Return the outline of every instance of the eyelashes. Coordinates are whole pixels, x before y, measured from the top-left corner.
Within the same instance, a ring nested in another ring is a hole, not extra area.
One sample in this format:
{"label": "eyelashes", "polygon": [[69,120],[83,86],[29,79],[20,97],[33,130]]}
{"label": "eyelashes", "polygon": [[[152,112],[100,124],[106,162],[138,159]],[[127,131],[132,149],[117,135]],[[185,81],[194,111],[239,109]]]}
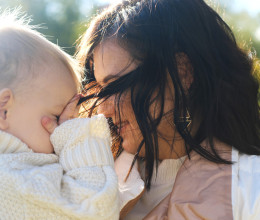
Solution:
{"label": "eyelashes", "polygon": [[59,121],[60,117],[61,116],[55,115],[56,121]]}

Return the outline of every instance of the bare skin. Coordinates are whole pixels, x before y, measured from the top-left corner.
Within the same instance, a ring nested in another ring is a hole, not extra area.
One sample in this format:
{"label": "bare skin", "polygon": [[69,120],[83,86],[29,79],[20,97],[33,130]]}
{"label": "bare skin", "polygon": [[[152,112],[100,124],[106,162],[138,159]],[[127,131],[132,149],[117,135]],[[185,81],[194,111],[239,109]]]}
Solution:
{"label": "bare skin", "polygon": [[74,96],[64,109],[62,113],[59,118],[58,122],[55,120],[54,120],[47,116],[43,116],[41,121],[42,125],[46,130],[49,134],[52,134],[56,127],[57,127],[64,122],[70,119],[76,118],[78,114],[79,109],[79,105],[78,107],[77,104],[81,96],[82,95],[78,94]]}
{"label": "bare skin", "polygon": [[[133,60],[129,53],[112,40],[109,40],[97,46],[94,50],[94,72],[96,80],[100,85],[104,85],[124,75],[137,68],[138,63]],[[172,122],[173,121],[171,112],[174,108],[174,89],[172,84],[169,84],[166,89],[165,98],[165,104],[164,111],[165,115],[162,119],[158,127],[159,160],[180,158],[186,154],[184,141],[176,129]],[[121,126],[120,134],[123,139],[122,146],[124,150],[132,154],[135,154],[140,143],[143,138],[137,122],[135,116],[131,103],[131,99],[128,91],[121,100],[120,106]],[[113,96],[98,106],[98,113],[103,114],[107,117],[112,119],[115,125],[119,125],[119,119],[114,100],[115,96]],[[156,106],[160,105],[159,101],[150,106],[152,114],[158,114],[159,110]],[[144,157],[145,153],[145,149],[143,146],[138,156]]]}

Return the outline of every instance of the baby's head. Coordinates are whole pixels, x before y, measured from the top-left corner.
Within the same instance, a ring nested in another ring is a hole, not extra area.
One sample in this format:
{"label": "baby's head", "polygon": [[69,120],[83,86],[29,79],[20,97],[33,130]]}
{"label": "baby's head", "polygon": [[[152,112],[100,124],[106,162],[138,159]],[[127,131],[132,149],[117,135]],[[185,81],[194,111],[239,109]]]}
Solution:
{"label": "baby's head", "polygon": [[41,117],[48,116],[54,120],[60,115],[66,105],[75,94],[79,92],[82,72],[75,60],[65,53],[56,45],[50,42],[44,37],[30,26],[24,17],[17,19],[17,13],[4,12],[0,17],[0,129],[13,135],[19,138],[36,152],[47,153],[53,152],[53,148],[50,142],[49,135],[41,125]]}

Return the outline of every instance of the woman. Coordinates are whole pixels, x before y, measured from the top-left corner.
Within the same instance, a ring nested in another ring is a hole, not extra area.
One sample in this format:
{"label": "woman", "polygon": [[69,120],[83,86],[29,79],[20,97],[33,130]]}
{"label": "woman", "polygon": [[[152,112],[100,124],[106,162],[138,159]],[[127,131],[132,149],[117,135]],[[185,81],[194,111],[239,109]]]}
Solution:
{"label": "woman", "polygon": [[[239,48],[231,30],[218,14],[202,0],[133,0],[125,1],[109,8],[92,20],[89,28],[81,41],[77,55],[86,69],[86,99],[94,97],[95,101],[90,110],[90,114],[96,106],[98,113],[102,113],[112,121],[115,129],[122,139],[117,155],[124,149],[124,153],[116,160],[125,163],[131,158],[132,166],[138,164],[146,189],[133,209],[125,211],[122,216],[129,211],[125,219],[234,219],[260,219],[260,140],[260,128],[259,107],[257,99],[259,84],[253,66],[252,56]],[[116,164],[116,170],[120,170],[120,166]],[[137,187],[133,180],[133,188]]]}

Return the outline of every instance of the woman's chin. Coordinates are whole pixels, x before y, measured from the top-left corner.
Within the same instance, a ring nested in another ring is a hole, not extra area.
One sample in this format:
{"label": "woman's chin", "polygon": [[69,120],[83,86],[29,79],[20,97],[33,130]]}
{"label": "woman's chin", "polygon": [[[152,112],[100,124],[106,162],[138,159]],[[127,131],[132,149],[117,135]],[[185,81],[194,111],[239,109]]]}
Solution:
{"label": "woman's chin", "polygon": [[137,150],[137,148],[133,148],[132,146],[127,143],[126,142],[125,144],[123,140],[122,145],[123,149],[127,152],[133,154],[135,154]]}
{"label": "woman's chin", "polygon": [[[135,155],[137,151],[138,147],[139,146],[135,143],[130,143],[126,141],[128,140],[123,140],[122,145],[123,149],[127,152],[131,154],[134,154]],[[139,153],[140,158],[141,157],[144,157],[145,153],[144,155],[144,145]]]}

